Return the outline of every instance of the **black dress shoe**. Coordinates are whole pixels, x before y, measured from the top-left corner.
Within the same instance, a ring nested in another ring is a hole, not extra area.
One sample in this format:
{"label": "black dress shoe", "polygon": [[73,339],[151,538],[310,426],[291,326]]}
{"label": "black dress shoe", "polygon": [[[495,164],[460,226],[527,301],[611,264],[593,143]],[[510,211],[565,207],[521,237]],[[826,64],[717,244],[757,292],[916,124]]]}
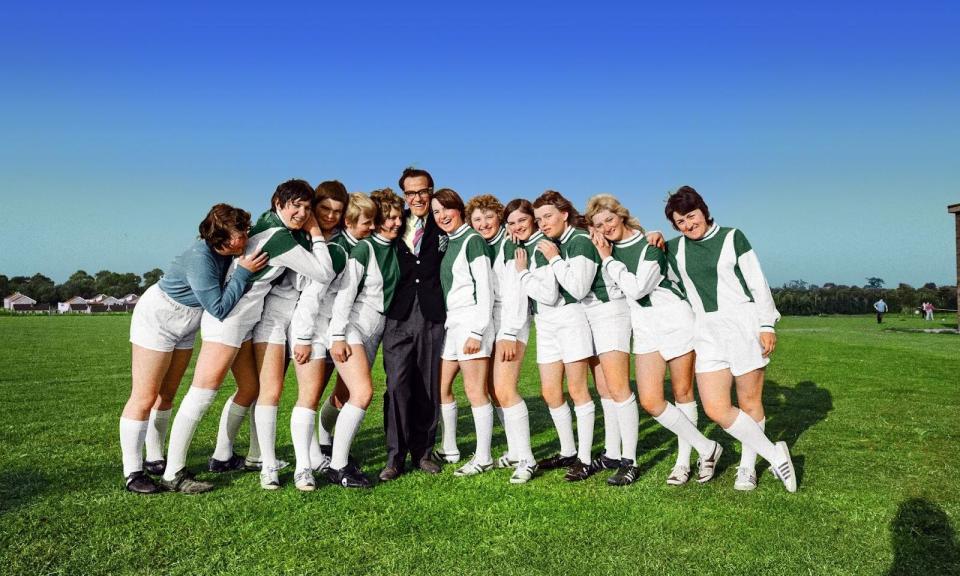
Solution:
{"label": "black dress shoe", "polygon": [[141,470],[131,473],[126,479],[125,489],[128,491],[141,494],[154,494],[162,491],[162,488],[151,478]]}
{"label": "black dress shoe", "polygon": [[161,459],[156,461],[148,461],[144,462],[144,470],[148,473],[154,475],[162,475],[165,471],[166,461]]}
{"label": "black dress shoe", "polygon": [[442,466],[428,456],[422,458],[418,463],[417,467],[421,470],[427,473],[432,474],[439,474],[442,470]]}
{"label": "black dress shoe", "polygon": [[404,473],[403,472],[402,469],[389,465],[384,468],[380,472],[378,477],[381,482],[388,482],[394,480]]}

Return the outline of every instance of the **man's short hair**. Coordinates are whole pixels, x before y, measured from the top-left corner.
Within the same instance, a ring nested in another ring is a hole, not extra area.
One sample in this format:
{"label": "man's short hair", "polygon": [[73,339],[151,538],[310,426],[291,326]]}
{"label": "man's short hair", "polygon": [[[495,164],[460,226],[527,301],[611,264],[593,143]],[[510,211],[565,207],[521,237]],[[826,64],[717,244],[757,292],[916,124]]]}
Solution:
{"label": "man's short hair", "polygon": [[403,184],[406,178],[426,177],[428,183],[428,187],[432,189],[434,188],[434,182],[430,173],[425,170],[412,167],[407,167],[403,172],[398,182],[400,190],[404,192],[406,191]]}

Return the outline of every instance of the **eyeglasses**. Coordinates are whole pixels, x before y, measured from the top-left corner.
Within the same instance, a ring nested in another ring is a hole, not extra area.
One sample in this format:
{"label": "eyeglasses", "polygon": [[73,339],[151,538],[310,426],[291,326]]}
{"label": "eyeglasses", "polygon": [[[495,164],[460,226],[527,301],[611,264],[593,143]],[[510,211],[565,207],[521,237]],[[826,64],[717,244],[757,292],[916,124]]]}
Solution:
{"label": "eyeglasses", "polygon": [[428,187],[420,190],[410,191],[405,191],[403,195],[407,198],[411,198],[415,196],[428,197],[433,193],[433,189]]}

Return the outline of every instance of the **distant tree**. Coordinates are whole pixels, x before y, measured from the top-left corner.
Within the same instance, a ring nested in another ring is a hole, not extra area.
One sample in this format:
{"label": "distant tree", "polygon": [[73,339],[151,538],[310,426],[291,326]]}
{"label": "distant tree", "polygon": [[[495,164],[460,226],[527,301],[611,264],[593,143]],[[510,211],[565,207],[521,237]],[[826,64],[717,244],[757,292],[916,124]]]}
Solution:
{"label": "distant tree", "polygon": [[937,287],[936,283],[932,282],[928,282],[923,285],[922,288],[928,290],[937,290],[938,287]]}
{"label": "distant tree", "polygon": [[836,283],[828,282],[823,284],[822,288],[828,290],[829,290],[837,288],[837,287]]}
{"label": "distant tree", "polygon": [[796,290],[803,291],[808,289],[808,283],[802,280],[792,280],[784,283],[784,289],[791,290]]}
{"label": "distant tree", "polygon": [[105,294],[116,297],[121,297],[127,294],[140,292],[140,276],[132,273],[117,273],[106,270],[102,270],[96,273],[95,280],[96,292]]}
{"label": "distant tree", "polygon": [[157,283],[164,273],[160,268],[155,268],[143,274],[142,292],[144,291],[152,285]]}
{"label": "distant tree", "polygon": [[96,279],[83,270],[78,270],[69,277],[67,281],[58,286],[58,293],[60,301],[65,301],[75,296],[80,296],[84,298],[90,298],[96,294]]}
{"label": "distant tree", "polygon": [[876,277],[867,277],[867,284],[863,287],[871,289],[882,289],[884,284],[885,283],[883,279]]}
{"label": "distant tree", "polygon": [[12,294],[13,290],[10,290],[10,283],[9,278],[5,275],[0,275],[0,295],[4,298]]}
{"label": "distant tree", "polygon": [[38,273],[28,279],[23,283],[16,290],[30,297],[40,303],[47,304],[56,303],[57,299],[56,285],[53,280],[46,276]]}

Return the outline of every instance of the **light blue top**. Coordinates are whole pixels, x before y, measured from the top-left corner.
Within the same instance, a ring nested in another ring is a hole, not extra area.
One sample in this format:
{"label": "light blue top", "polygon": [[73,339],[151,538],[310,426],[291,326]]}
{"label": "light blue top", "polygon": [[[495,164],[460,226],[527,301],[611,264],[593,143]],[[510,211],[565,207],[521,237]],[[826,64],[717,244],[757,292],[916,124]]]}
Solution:
{"label": "light blue top", "polygon": [[175,259],[159,281],[159,288],[176,302],[189,307],[201,307],[219,320],[226,318],[242,295],[246,292],[251,273],[239,265],[225,287],[224,280],[233,260],[233,256],[222,256],[211,249],[204,240],[199,240]]}

